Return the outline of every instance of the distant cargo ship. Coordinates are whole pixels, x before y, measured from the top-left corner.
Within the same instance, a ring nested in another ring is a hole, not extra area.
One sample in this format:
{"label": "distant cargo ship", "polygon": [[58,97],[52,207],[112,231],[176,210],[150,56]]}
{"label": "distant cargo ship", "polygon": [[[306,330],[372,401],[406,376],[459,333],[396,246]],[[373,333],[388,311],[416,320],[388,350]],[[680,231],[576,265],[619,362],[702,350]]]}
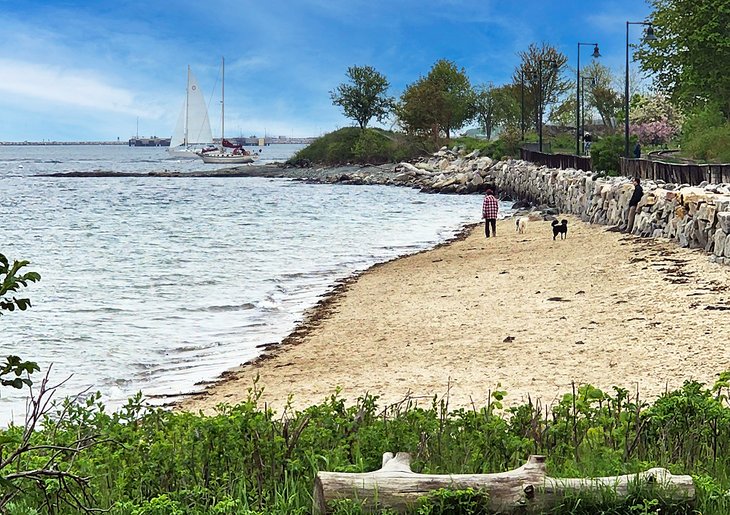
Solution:
{"label": "distant cargo ship", "polygon": [[170,147],[171,138],[160,138],[156,137],[145,138],[135,137],[129,139],[128,145],[136,147]]}

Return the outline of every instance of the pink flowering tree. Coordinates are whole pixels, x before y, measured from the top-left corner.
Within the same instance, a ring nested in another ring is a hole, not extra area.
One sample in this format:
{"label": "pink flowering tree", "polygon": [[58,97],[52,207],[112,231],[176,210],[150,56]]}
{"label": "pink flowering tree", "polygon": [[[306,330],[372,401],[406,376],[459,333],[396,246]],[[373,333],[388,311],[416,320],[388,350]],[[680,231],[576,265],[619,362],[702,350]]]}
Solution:
{"label": "pink flowering tree", "polygon": [[683,122],[683,115],[669,100],[666,96],[660,93],[648,95],[637,95],[633,97],[630,114],[630,132],[638,137],[640,144],[664,145],[678,135]]}

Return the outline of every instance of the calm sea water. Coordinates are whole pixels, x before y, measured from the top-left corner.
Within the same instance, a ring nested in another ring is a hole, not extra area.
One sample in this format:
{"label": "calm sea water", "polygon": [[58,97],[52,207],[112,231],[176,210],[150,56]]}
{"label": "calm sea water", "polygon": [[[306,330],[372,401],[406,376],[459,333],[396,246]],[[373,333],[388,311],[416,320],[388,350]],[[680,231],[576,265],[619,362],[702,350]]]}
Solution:
{"label": "calm sea water", "polygon": [[[115,146],[0,147],[0,252],[9,258],[31,260],[27,270],[39,271],[43,280],[25,291],[34,304],[30,310],[0,316],[0,356],[16,354],[39,363],[43,373],[53,364],[51,376],[56,382],[71,376],[59,393],[67,396],[84,390],[101,391],[107,404],[114,408],[138,391],[150,396],[192,391],[197,381],[214,379],[221,372],[257,356],[257,345],[281,341],[302,319],[304,311],[315,304],[336,281],[379,262],[427,248],[453,236],[464,224],[480,220],[481,196],[424,195],[413,189],[375,186],[313,185],[282,179],[244,178],[53,178],[36,176],[42,172],[108,170],[117,171],[190,170],[211,169],[200,162],[167,159],[164,149]],[[23,421],[24,395],[7,387],[0,390],[0,424]],[[262,161],[285,159],[301,146],[275,145],[263,148]]]}

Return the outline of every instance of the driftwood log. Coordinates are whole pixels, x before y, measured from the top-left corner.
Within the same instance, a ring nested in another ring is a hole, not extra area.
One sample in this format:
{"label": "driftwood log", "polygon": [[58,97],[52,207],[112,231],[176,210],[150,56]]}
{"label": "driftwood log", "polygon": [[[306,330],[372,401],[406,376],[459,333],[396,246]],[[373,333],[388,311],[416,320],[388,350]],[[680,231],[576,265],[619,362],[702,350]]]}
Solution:
{"label": "driftwood log", "polygon": [[663,487],[666,497],[676,500],[693,501],[695,496],[694,483],[690,475],[672,475],[667,469],[653,468],[643,472],[619,476],[592,478],[551,478],[546,475],[544,456],[531,455],[526,463],[517,469],[502,473],[486,474],[456,474],[442,475],[413,473],[410,466],[410,453],[384,453],[381,469],[366,473],[319,472],[315,480],[313,513],[327,514],[329,502],[338,499],[351,499],[363,502],[366,507],[390,508],[402,513],[415,505],[419,498],[441,488],[462,489],[471,488],[487,491],[490,501],[490,509],[501,512],[536,512],[548,507],[557,505],[566,494],[591,490],[600,491],[610,487],[618,498],[627,496],[631,485],[655,485]]}

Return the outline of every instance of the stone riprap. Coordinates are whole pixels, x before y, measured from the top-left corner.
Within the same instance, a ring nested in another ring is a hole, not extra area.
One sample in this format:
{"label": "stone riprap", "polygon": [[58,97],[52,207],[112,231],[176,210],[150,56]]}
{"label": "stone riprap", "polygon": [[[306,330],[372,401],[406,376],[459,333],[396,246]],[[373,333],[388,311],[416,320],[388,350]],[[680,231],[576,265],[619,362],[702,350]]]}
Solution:
{"label": "stone riprap", "polygon": [[[400,163],[389,169],[383,166],[377,167],[353,168],[344,173],[340,170],[336,173],[323,169],[301,175],[300,179],[321,182],[337,182],[351,184],[383,184],[412,187],[428,193],[449,193],[462,194],[482,192],[492,186],[501,197],[526,201],[535,206],[550,206],[564,213],[574,214],[587,222],[615,226],[625,230],[627,223],[628,204],[633,192],[631,181],[624,177],[607,177],[600,174],[571,169],[553,169],[518,160],[495,161],[476,152],[470,154],[443,148],[429,158],[416,163]],[[684,247],[701,248],[708,252],[712,261],[730,265],[730,184],[703,184],[694,187],[684,184],[673,184],[646,180],[642,182],[644,194],[637,210],[633,234],[645,237],[662,237],[674,240]]]}

